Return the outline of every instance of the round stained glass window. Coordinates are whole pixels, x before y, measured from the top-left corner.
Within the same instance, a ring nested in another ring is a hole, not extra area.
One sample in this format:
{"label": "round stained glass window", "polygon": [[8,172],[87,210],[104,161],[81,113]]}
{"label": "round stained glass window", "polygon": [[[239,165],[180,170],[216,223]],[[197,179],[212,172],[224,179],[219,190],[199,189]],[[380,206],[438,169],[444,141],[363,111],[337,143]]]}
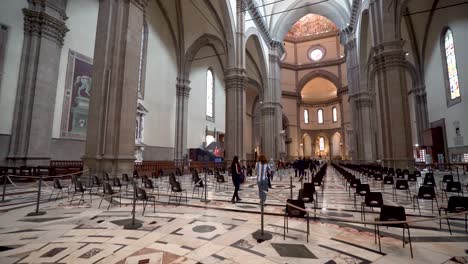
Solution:
{"label": "round stained glass window", "polygon": [[322,59],[324,55],[324,51],[322,49],[318,48],[315,48],[311,50],[309,54],[311,60],[316,61],[318,61]]}

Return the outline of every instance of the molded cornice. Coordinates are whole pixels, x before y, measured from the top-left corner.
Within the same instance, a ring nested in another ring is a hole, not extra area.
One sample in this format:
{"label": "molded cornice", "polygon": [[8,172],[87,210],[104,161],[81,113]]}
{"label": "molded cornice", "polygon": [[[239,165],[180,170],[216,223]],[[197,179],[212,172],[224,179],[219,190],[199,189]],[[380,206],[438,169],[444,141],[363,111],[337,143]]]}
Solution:
{"label": "molded cornice", "polygon": [[298,71],[299,70],[303,70],[319,68],[330,66],[337,66],[342,64],[346,62],[346,59],[347,58],[343,57],[335,60],[330,60],[319,62],[305,64],[299,65],[287,63],[282,62],[280,65],[281,68]]}

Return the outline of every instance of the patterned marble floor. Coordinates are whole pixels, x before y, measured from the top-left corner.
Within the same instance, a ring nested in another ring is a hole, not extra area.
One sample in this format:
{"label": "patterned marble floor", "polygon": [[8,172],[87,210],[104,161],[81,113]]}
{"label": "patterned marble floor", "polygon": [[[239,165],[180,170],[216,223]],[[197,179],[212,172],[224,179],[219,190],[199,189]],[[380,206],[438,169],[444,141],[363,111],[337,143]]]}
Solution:
{"label": "patterned marble floor", "polygon": [[[307,223],[305,219],[289,219],[289,231],[284,239],[283,220],[284,202],[290,195],[290,177],[293,171],[284,171],[281,178],[276,176],[265,208],[264,227],[274,238],[263,242],[258,241],[251,236],[260,228],[260,218],[258,202],[258,191],[253,178],[249,178],[242,186],[240,196],[243,200],[235,204],[231,204],[232,188],[230,184],[217,189],[213,181],[213,176],[208,175],[207,202],[202,201],[203,196],[195,191],[193,199],[189,176],[180,177],[183,187],[187,190],[188,202],[183,199],[180,206],[173,201],[168,204],[165,180],[156,182],[160,189],[160,195],[156,200],[156,206],[150,203],[142,217],[143,205],[137,204],[135,220],[143,225],[138,230],[127,230],[122,227],[131,219],[131,193],[124,192],[121,207],[118,199],[113,199],[111,208],[106,211],[109,199],[103,201],[102,208],[97,208],[101,199],[99,193],[92,194],[92,203],[85,195],[86,203],[78,205],[75,201],[70,206],[66,198],[48,202],[50,190],[47,186],[43,189],[40,209],[47,214],[40,216],[25,216],[34,210],[35,193],[28,193],[6,196],[8,201],[0,205],[0,263],[207,263],[397,263],[468,263],[468,234],[464,230],[464,221],[451,219],[452,236],[444,223],[439,231],[439,222],[432,219],[437,214],[436,210],[432,214],[430,202],[421,203],[422,217],[405,195],[398,192],[398,200],[393,199],[391,188],[382,189],[380,183],[369,182],[373,191],[383,191],[385,204],[397,204],[405,207],[409,219],[427,219],[428,221],[411,224],[411,231],[414,259],[410,257],[409,245],[402,246],[402,230],[395,228],[381,228],[382,253],[374,240],[374,226],[350,223],[349,220],[360,220],[360,201],[358,197],[358,208],[354,208],[354,199],[345,188],[343,180],[333,169],[329,168],[323,190],[319,195],[319,203],[317,211],[322,215],[315,221],[311,218],[309,243],[306,242]],[[35,190],[36,183],[8,185],[8,194]],[[301,183],[298,179],[293,177],[293,196],[297,196]],[[366,213],[368,220],[377,217],[378,211]],[[439,205],[446,205],[446,200],[442,201],[439,192]],[[438,173],[435,177],[440,178],[443,173]]]}

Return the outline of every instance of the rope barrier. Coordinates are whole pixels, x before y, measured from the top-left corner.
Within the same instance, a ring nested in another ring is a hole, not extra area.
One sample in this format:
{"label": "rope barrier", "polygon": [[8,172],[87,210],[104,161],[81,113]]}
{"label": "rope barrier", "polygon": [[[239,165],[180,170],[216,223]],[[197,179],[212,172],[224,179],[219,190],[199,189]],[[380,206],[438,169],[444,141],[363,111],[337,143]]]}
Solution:
{"label": "rope barrier", "polygon": [[468,211],[465,211],[457,213],[448,214],[444,216],[435,217],[427,219],[418,219],[402,221],[363,221],[353,220],[330,216],[318,213],[302,208],[290,203],[283,201],[274,194],[270,193],[271,196],[280,202],[284,204],[304,212],[307,213],[322,217],[326,219],[333,220],[341,222],[345,222],[359,224],[382,225],[392,225],[405,224],[421,222],[431,221],[448,218],[461,215],[468,214]]}

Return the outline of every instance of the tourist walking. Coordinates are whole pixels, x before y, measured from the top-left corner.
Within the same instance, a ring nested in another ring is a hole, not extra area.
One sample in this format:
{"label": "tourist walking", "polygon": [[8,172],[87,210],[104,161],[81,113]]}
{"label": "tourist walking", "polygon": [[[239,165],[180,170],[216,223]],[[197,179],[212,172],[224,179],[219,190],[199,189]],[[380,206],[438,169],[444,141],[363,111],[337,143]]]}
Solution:
{"label": "tourist walking", "polygon": [[235,156],[233,159],[231,166],[231,171],[232,179],[234,186],[235,187],[233,196],[231,202],[234,203],[235,203],[242,200],[238,197],[238,192],[240,188],[241,180],[241,167],[239,161],[238,156]]}
{"label": "tourist walking", "polygon": [[260,155],[255,167],[256,172],[257,176],[257,183],[259,190],[260,205],[261,204],[265,204],[266,198],[266,192],[268,192],[268,176],[267,176],[270,171],[270,168],[266,158],[264,154]]}

